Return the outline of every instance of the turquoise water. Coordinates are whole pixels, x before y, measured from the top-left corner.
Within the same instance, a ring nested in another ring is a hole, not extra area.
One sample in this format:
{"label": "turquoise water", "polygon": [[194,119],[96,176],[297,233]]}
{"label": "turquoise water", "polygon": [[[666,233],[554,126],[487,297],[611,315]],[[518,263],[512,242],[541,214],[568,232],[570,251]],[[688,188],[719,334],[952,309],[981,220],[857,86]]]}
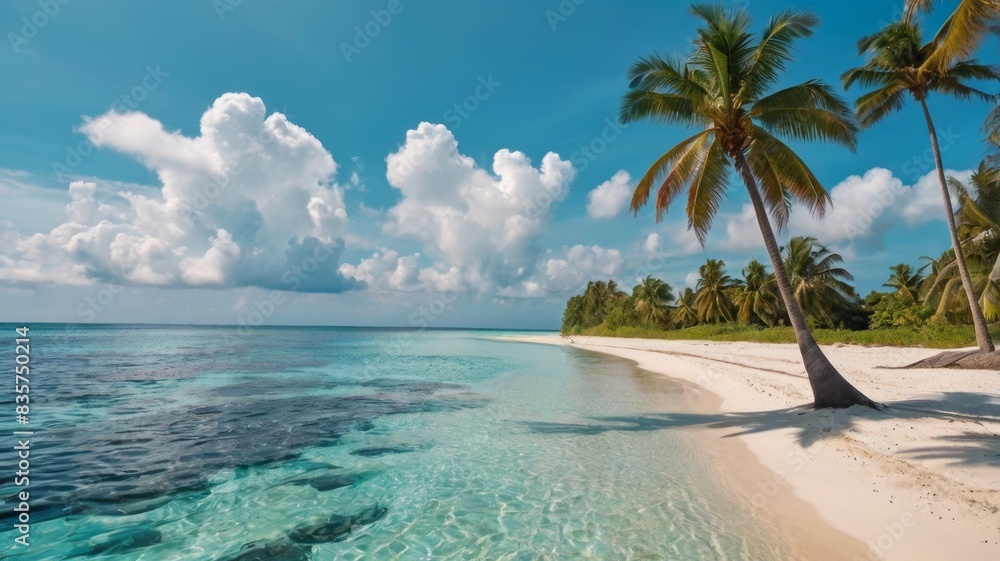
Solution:
{"label": "turquoise water", "polygon": [[[15,559],[193,560],[210,559],[775,559],[785,557],[785,546],[769,523],[757,519],[684,430],[589,430],[597,420],[688,409],[681,385],[639,370],[625,362],[572,349],[494,340],[501,333],[314,328],[260,328],[239,337],[232,328],[38,325],[32,328],[31,491],[30,549],[14,544],[12,479],[4,473],[0,496],[4,496],[0,557]],[[13,472],[14,457],[6,444],[0,458],[4,470]],[[2,419],[3,435],[17,429],[12,411]]]}

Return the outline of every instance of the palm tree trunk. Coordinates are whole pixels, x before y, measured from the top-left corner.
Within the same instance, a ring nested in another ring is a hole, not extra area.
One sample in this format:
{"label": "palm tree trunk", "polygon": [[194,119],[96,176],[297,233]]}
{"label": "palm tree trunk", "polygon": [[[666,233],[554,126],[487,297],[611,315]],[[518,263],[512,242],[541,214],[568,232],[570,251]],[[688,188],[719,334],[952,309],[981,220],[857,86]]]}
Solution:
{"label": "palm tree trunk", "polygon": [[995,349],[967,267],[963,251],[957,230],[953,207],[946,180],[938,141],[934,124],[925,99],[920,100],[928,127],[937,173],[942,193],[948,227],[951,237],[957,265],[964,289],[969,303],[979,349],[983,353],[992,353]]}
{"label": "palm tree trunk", "polygon": [[814,407],[819,408],[829,407],[836,408],[844,408],[856,405],[862,405],[877,409],[882,409],[882,405],[875,402],[863,394],[847,381],[829,361],[811,334],[801,309],[794,296],[784,262],[754,177],[743,155],[737,154],[735,164],[742,177],[747,188],[766,247],[774,269],[777,284],[793,328],[814,397]]}

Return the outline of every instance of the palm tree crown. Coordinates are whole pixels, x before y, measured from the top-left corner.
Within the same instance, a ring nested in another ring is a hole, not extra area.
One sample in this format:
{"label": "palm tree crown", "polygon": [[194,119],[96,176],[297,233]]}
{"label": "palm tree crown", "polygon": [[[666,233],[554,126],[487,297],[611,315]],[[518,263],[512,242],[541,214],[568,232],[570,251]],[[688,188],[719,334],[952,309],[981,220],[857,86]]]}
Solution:
{"label": "palm tree crown", "polygon": [[695,304],[700,321],[712,323],[735,320],[734,305],[727,292],[728,290],[736,286],[731,277],[726,274],[725,264],[722,260],[710,259],[698,269],[701,275],[697,283],[697,294]]}
{"label": "palm tree crown", "polygon": [[698,324],[698,314],[695,307],[696,293],[690,288],[685,288],[684,292],[680,293],[675,303],[675,308],[672,314],[671,321],[677,327],[691,327]]}
{"label": "palm tree crown", "polygon": [[[995,0],[959,0],[957,7],[944,23],[934,38],[935,52],[923,65],[929,68],[946,68],[955,60],[970,56],[977,50],[991,29],[995,29],[1000,15],[1000,3]],[[907,0],[904,21],[913,21],[917,12],[929,10],[934,5],[934,0]]]}
{"label": "palm tree crown", "polygon": [[662,323],[667,320],[669,313],[668,303],[673,299],[671,288],[666,282],[648,275],[633,290],[633,298],[635,302],[635,308],[642,319],[648,323]]}
{"label": "palm tree crown", "polygon": [[692,11],[706,23],[695,40],[696,51],[686,61],[652,55],[638,60],[629,71],[632,91],[626,95],[621,108],[621,120],[626,123],[639,120],[699,126],[703,129],[663,154],[641,178],[630,205],[635,213],[648,201],[654,183],[659,183],[655,204],[658,221],[685,186],[689,192],[686,210],[689,223],[703,243],[727,190],[730,166],[735,165],[742,176],[752,176],[759,185],[764,202],[780,230],[787,222],[789,198],[800,201],[817,214],[822,214],[830,197],[809,168],[779,137],[809,140],[829,140],[854,148],[858,130],[848,105],[826,84],[813,80],[770,93],[792,55],[792,45],[795,39],[811,35],[819,20],[809,12],[785,11],[773,17],[758,37],[749,32],[750,18],[745,10],[735,10],[728,16],[720,6],[693,6]]}
{"label": "palm tree crown", "polygon": [[845,305],[854,294],[854,289],[847,283],[855,278],[845,269],[839,266],[843,261],[843,256],[830,251],[811,237],[792,237],[784,248],[786,264],[796,300],[806,313],[829,326],[833,327],[829,311],[835,307]]}
{"label": "palm tree crown", "polygon": [[903,108],[907,93],[919,102],[924,101],[931,92],[938,92],[948,94],[963,99],[975,98],[991,101],[994,96],[966,84],[970,80],[1000,80],[1000,75],[993,67],[980,64],[974,59],[956,61],[944,68],[928,67],[928,62],[938,51],[935,42],[924,43],[919,25],[913,22],[903,21],[890,24],[877,33],[863,38],[858,42],[859,52],[870,57],[864,66],[849,70],[842,77],[846,88],[859,83],[862,87],[875,89],[859,97],[856,104],[860,121],[863,127],[872,126],[885,117]]}
{"label": "palm tree crown", "polygon": [[891,274],[884,286],[897,289],[897,294],[907,302],[915,303],[919,301],[919,290],[924,278],[920,271],[915,272],[910,265],[901,263],[894,266],[890,267]]}
{"label": "palm tree crown", "polygon": [[766,265],[753,258],[743,270],[744,280],[740,291],[735,298],[735,303],[738,308],[738,319],[743,322],[748,322],[755,317],[768,326],[772,326],[776,323],[778,312],[778,297],[775,291],[775,276],[767,273]]}

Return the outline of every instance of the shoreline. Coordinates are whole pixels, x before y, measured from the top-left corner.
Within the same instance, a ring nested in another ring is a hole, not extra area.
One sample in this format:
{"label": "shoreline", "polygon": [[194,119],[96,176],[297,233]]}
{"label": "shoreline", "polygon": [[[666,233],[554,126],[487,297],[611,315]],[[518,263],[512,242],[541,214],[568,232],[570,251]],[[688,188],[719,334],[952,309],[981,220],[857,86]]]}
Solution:
{"label": "shoreline", "polygon": [[914,348],[870,348],[839,345],[823,348],[844,375],[872,398],[890,406],[885,413],[859,407],[843,410],[811,410],[811,392],[795,345],[607,338],[546,335],[501,339],[572,347],[628,359],[643,369],[687,383],[695,394],[689,397],[700,413],[694,426],[697,435],[741,489],[746,500],[775,519],[790,544],[806,559],[910,560],[956,558],[973,559],[1000,559],[1000,372],[939,369],[891,370],[933,354],[934,350]]}

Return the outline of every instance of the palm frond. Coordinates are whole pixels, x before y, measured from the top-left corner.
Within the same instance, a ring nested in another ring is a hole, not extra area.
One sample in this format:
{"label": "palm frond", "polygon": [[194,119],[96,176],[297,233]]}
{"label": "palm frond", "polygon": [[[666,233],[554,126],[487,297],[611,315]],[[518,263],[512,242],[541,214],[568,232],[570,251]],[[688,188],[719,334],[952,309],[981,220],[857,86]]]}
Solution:
{"label": "palm frond", "polygon": [[704,244],[714,218],[728,190],[729,169],[730,163],[720,142],[713,141],[706,149],[697,169],[690,182],[688,203],[686,209],[690,227],[693,228],[700,243]]}

